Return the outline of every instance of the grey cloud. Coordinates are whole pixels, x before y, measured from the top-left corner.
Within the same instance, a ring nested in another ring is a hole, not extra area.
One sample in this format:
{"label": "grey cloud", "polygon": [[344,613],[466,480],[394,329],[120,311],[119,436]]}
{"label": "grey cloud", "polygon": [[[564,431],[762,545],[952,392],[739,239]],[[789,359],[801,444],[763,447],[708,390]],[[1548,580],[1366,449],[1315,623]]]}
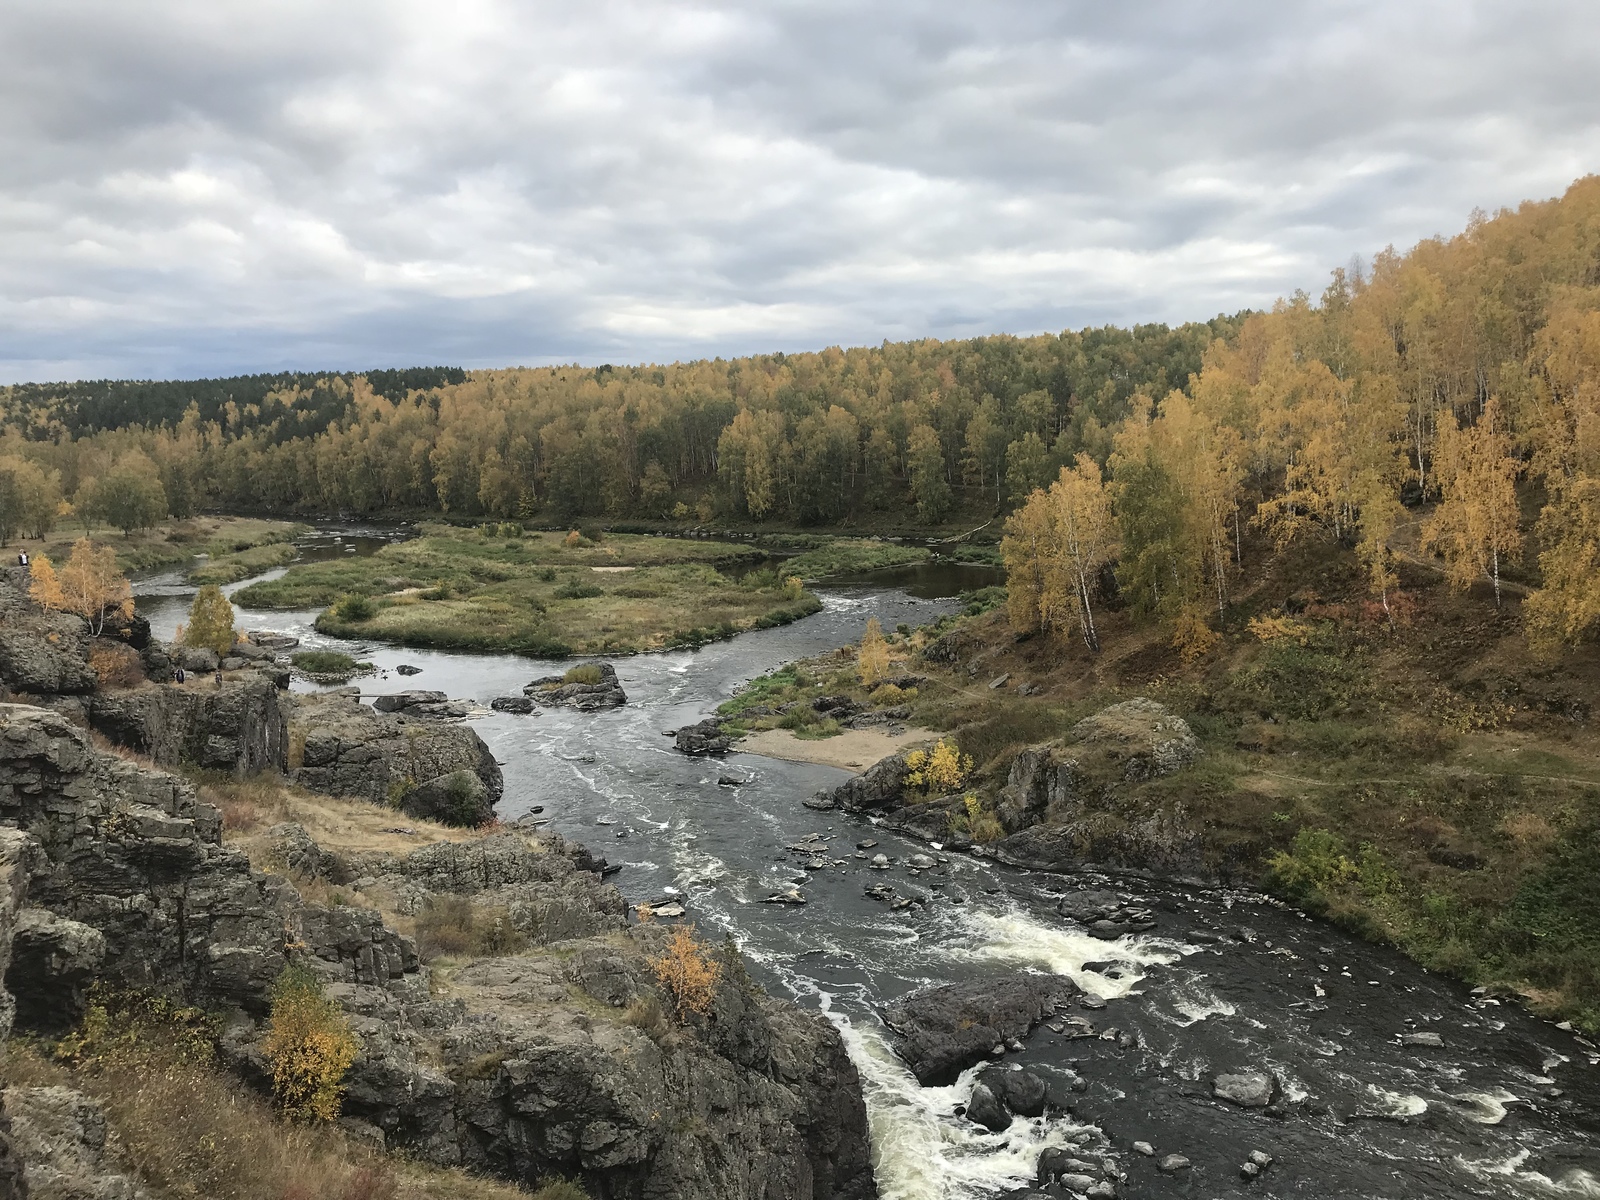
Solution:
{"label": "grey cloud", "polygon": [[1268,3],[1264,0],[947,4],[545,2],[362,0],[346,4],[72,0],[0,11],[9,67],[0,88],[0,378],[214,373],[293,366],[637,360],[1099,323],[1204,317],[1321,284],[1329,268],[1359,253],[1460,227],[1469,211],[1556,193],[1600,153],[1599,26],[1582,3]]}

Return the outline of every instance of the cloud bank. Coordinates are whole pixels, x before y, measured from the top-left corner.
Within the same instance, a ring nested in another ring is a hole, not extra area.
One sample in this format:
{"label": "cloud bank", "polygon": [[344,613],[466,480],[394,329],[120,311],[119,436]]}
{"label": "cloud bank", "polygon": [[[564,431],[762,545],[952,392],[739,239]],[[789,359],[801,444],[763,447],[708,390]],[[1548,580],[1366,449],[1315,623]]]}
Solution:
{"label": "cloud bank", "polygon": [[167,377],[293,368],[633,361],[1208,316],[1319,286],[1348,257],[1460,228],[1471,210],[1553,195],[1600,162],[1600,24],[1583,2],[1135,3],[698,3],[352,0],[341,3],[57,0],[0,10],[0,157],[0,378]]}

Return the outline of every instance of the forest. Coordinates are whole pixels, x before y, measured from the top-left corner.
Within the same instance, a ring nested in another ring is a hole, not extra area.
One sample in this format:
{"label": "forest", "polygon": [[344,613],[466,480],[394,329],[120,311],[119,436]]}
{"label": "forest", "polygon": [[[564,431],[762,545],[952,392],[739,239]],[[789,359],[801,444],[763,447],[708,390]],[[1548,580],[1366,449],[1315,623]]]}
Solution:
{"label": "forest", "polygon": [[922,530],[1006,516],[1013,621],[1095,640],[1094,608],[1107,595],[1171,624],[1181,645],[1201,651],[1226,608],[1252,533],[1276,546],[1323,537],[1357,550],[1377,606],[1389,616],[1398,531],[1413,508],[1422,514],[1421,546],[1459,583],[1520,581],[1529,631],[1543,647],[1584,638],[1600,619],[1600,178],[1588,177],[1558,198],[1472,218],[1463,232],[1376,255],[1367,267],[1336,270],[1322,293],[1203,323],[907,343],[652,366],[278,376],[187,384],[21,385],[0,394],[0,536],[31,534],[59,519],[137,529],[161,509],[180,516],[200,506],[271,512],[439,513],[555,524],[579,517]]}

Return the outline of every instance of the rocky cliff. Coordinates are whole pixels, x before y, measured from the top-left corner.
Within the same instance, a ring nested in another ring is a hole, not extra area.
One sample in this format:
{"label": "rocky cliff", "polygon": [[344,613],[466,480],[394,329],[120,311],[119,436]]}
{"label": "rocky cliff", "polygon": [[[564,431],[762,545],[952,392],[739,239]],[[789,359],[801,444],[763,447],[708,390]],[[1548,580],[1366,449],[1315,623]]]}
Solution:
{"label": "rocky cliff", "polygon": [[[18,948],[4,974],[21,1028],[59,1028],[93,980],[162,990],[231,1014],[223,1054],[246,1079],[264,1080],[260,1041],[272,983],[291,962],[309,966],[348,1013],[362,1049],[347,1078],[346,1113],[388,1144],[434,1163],[466,1165],[530,1183],[555,1173],[580,1178],[596,1197],[797,1200],[874,1196],[860,1080],[828,1021],[766,996],[750,982],[731,946],[709,1012],[684,1024],[668,1019],[650,959],[660,951],[663,929],[626,925],[621,897],[594,874],[588,854],[555,838],[521,831],[397,855],[329,853],[291,826],[273,830],[284,874],[265,873],[220,840],[219,814],[178,777],[95,748],[82,730],[46,708],[0,704],[0,824],[0,886],[1,958]],[[354,897],[385,897],[395,912],[435,913],[455,905],[464,927],[491,928],[504,956],[469,956],[444,977],[434,977],[415,947],[371,908],[306,904],[288,876],[346,879]],[[85,1130],[79,1143],[94,1151],[94,1117],[63,1097],[18,1096],[34,1132],[51,1112]],[[0,1145],[0,1198],[10,1155]]]}

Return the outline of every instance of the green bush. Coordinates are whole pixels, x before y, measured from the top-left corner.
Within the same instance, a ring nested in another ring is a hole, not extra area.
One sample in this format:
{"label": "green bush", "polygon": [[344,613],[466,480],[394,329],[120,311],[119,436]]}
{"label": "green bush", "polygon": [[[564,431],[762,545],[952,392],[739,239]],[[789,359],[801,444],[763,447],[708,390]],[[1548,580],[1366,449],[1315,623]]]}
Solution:
{"label": "green bush", "polygon": [[377,610],[375,603],[368,597],[352,593],[340,597],[332,607],[334,615],[340,620],[348,622],[363,622],[372,619]]}
{"label": "green bush", "polygon": [[598,665],[590,664],[583,664],[568,669],[563,676],[564,682],[591,685],[600,683],[602,677],[602,671]]}
{"label": "green bush", "polygon": [[309,674],[337,674],[352,675],[363,670],[370,669],[370,664],[359,662],[349,655],[337,651],[312,650],[296,652],[291,657],[291,661],[295,667]]}
{"label": "green bush", "polygon": [[575,600],[597,597],[604,594],[604,589],[596,585],[570,580],[556,588],[553,594],[556,599]]}

